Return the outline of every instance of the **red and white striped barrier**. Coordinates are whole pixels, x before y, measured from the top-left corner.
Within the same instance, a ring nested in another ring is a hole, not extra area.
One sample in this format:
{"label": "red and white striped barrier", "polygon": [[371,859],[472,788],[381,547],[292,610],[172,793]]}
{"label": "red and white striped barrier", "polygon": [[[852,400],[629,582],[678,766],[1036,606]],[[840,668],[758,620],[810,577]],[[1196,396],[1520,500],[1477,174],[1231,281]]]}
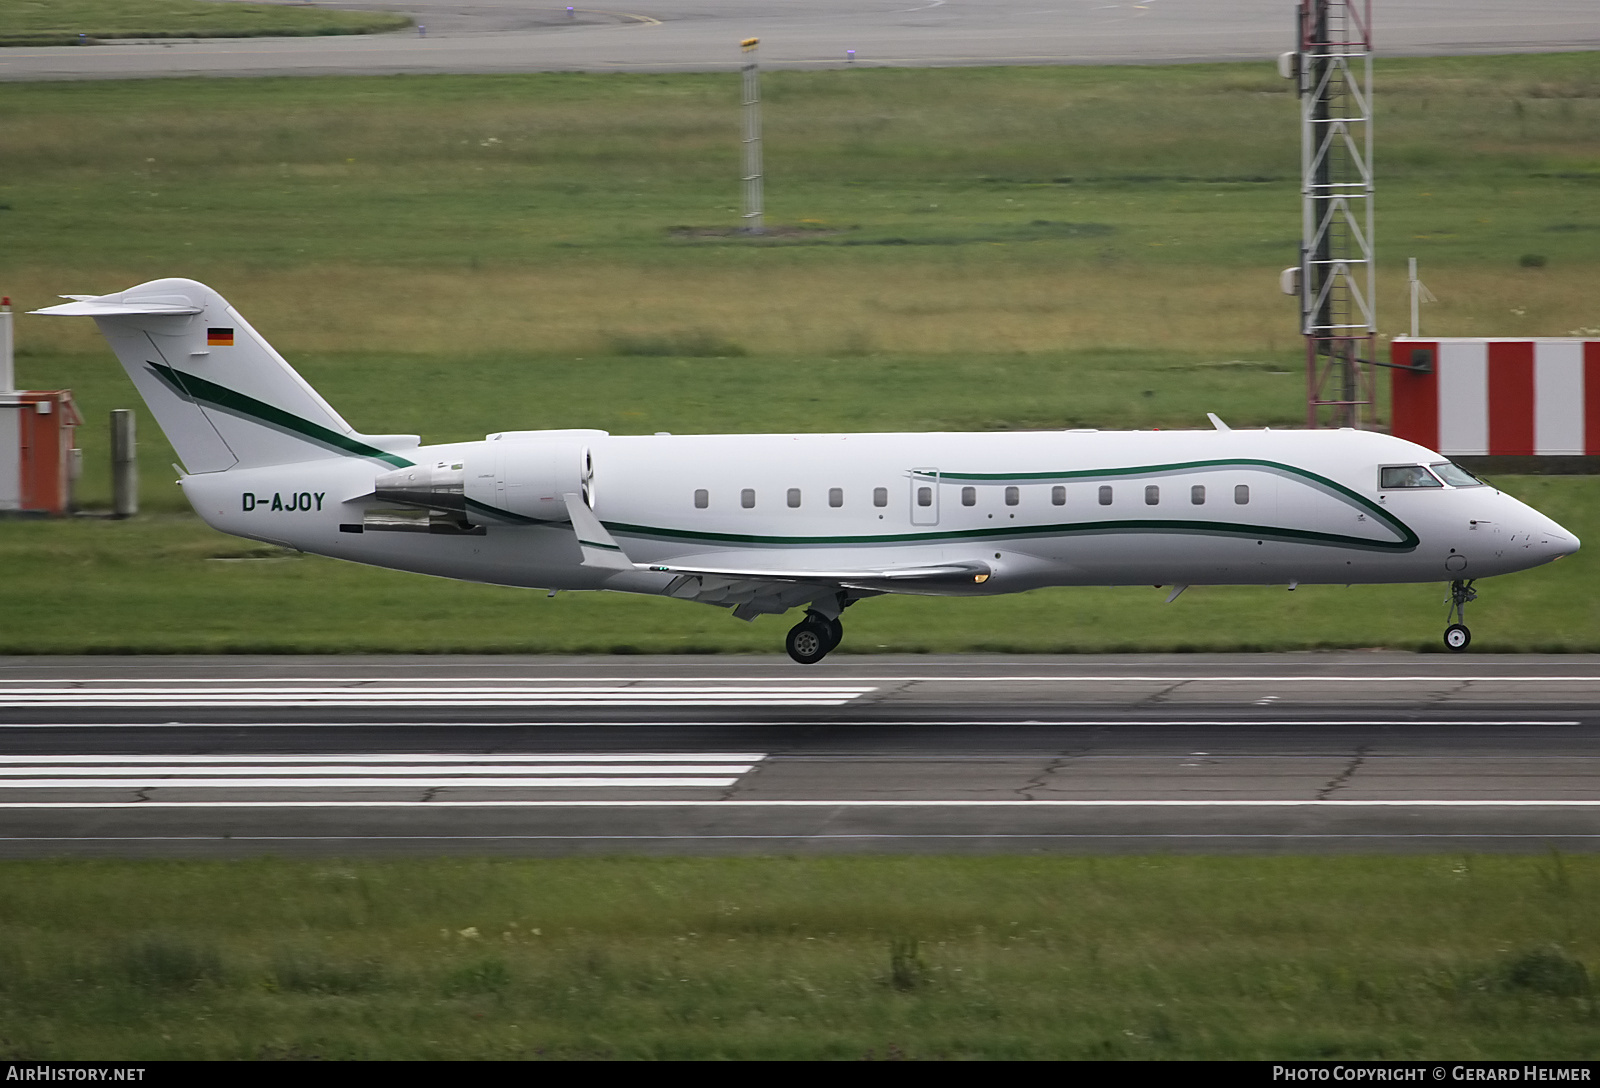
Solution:
{"label": "red and white striped barrier", "polygon": [[1399,369],[1392,370],[1392,433],[1449,456],[1567,456],[1600,455],[1600,341],[1575,338],[1395,338],[1390,359]]}

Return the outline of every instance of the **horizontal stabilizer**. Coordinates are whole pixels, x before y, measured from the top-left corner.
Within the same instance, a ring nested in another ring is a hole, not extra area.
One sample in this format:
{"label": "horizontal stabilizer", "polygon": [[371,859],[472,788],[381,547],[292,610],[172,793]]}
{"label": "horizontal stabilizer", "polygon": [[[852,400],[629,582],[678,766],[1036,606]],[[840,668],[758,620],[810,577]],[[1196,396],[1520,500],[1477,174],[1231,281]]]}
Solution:
{"label": "horizontal stabilizer", "polygon": [[134,302],[106,301],[94,296],[62,296],[75,301],[32,311],[34,315],[104,317],[146,315],[195,315],[203,312],[202,308],[186,301],[175,300],[167,302],[150,299],[142,299]]}

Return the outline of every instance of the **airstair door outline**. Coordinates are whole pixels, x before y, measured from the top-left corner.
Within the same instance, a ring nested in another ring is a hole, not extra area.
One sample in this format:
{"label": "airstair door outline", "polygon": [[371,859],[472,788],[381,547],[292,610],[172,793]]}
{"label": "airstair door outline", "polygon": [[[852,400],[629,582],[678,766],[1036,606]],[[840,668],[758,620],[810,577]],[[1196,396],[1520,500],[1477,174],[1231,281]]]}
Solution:
{"label": "airstair door outline", "polygon": [[935,468],[915,468],[910,471],[910,520],[913,525],[937,525],[939,521],[939,471]]}

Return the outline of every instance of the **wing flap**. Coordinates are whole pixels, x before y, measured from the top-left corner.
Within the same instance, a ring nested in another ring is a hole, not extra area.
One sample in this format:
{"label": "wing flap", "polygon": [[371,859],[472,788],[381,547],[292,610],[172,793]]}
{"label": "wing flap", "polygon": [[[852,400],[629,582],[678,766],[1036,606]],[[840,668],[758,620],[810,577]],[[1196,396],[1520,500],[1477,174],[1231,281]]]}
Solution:
{"label": "wing flap", "polygon": [[639,569],[680,575],[769,582],[823,584],[872,588],[874,583],[943,584],[981,583],[988,580],[992,572],[988,565],[980,562],[955,563],[846,570],[706,567],[680,564],[635,564]]}

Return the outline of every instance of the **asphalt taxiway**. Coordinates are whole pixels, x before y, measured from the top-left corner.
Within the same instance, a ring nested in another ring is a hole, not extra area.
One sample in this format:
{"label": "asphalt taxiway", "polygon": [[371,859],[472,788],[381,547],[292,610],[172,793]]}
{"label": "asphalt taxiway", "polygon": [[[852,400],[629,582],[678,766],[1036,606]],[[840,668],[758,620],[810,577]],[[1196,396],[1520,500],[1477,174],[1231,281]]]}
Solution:
{"label": "asphalt taxiway", "polygon": [[[282,39],[113,41],[93,47],[0,49],[0,80],[127,78],[169,76],[734,70],[741,61],[738,42],[759,36],[763,66],[777,68],[1145,63],[1268,59],[1294,46],[1293,5],[1287,0],[761,0],[652,0],[619,8],[529,4],[506,0],[339,0],[326,6],[402,12],[426,28],[382,35]],[[1375,42],[1382,55],[1441,55],[1600,49],[1600,25],[1589,0],[1384,0],[1375,6]]]}
{"label": "asphalt taxiway", "polygon": [[1503,851],[1600,849],[1600,659],[1584,656],[1487,657],[1349,653],[1098,657],[840,657],[808,670],[778,658],[104,658],[0,660],[0,856],[469,853],[1148,852]]}

